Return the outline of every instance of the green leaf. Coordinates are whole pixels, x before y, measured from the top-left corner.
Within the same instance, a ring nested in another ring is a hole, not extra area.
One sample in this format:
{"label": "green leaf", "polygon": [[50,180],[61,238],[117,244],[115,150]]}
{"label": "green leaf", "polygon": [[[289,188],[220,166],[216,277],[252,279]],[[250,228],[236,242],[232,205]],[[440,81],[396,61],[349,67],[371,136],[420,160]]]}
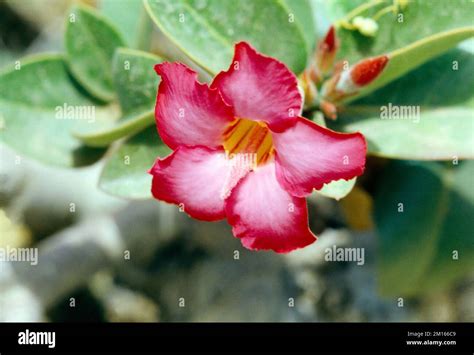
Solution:
{"label": "green leaf", "polygon": [[318,193],[326,197],[332,198],[338,200],[342,199],[349,194],[355,185],[356,177],[347,181],[343,179],[334,181],[324,185],[322,189],[315,191]]}
{"label": "green leaf", "polygon": [[425,108],[448,107],[474,107],[474,93],[472,89],[474,82],[474,57],[473,53],[462,49],[463,42],[458,48],[453,49],[441,56],[430,61],[412,72],[370,95],[351,104],[351,106],[378,106],[392,102],[392,104],[405,105],[420,105]]}
{"label": "green leaf", "polygon": [[[474,250],[471,238],[473,231],[474,196],[472,192],[472,184],[473,162],[463,162],[456,166],[443,166],[437,163],[393,161],[389,164],[380,178],[380,182],[375,195],[375,220],[380,239],[380,247],[378,277],[380,291],[386,295],[411,296],[432,291],[432,287],[444,287],[463,276],[472,269]],[[452,260],[453,248],[458,248],[460,260]],[[456,275],[445,275],[454,270]]]}
{"label": "green leaf", "polygon": [[77,132],[74,134],[85,143],[91,146],[106,146],[116,140],[139,132],[148,126],[154,124],[154,107],[158,84],[159,86],[160,79],[153,69],[155,65],[164,61],[159,57],[145,52],[122,48],[118,48],[114,56],[113,63],[113,71],[114,83],[118,97],[122,112],[122,118],[112,126],[103,128],[99,131]]}
{"label": "green leaf", "polygon": [[363,88],[355,95],[347,99],[346,102],[352,101],[358,98],[362,97],[402,76],[408,72],[422,64],[454,47],[458,43],[473,36],[474,34],[474,27],[462,28],[440,33],[416,42],[410,45],[388,54],[389,61],[386,67],[380,76],[371,83]]}
{"label": "green leaf", "polygon": [[90,164],[99,159],[105,150],[87,148],[71,135],[70,131],[81,126],[100,125],[105,120],[111,119],[107,107],[99,106],[90,98],[72,81],[63,57],[59,55],[42,55],[33,57],[22,59],[19,66],[11,66],[0,74],[0,119],[1,123],[0,140],[13,148],[19,153],[48,164],[65,167],[80,166]]}
{"label": "green leaf", "polygon": [[319,38],[324,37],[328,30],[331,24],[335,24],[337,20],[341,19],[351,10],[362,4],[367,2],[367,0],[353,0],[349,1],[339,0],[333,0],[329,1],[325,0],[309,0],[312,9],[314,20],[315,18],[316,31]]}
{"label": "green leaf", "polygon": [[143,2],[139,0],[100,0],[99,7],[102,14],[106,17],[118,28],[126,43],[129,47],[139,49],[145,50],[149,49],[152,29],[152,24],[148,15],[143,5]]}
{"label": "green leaf", "polygon": [[381,120],[379,110],[375,110],[357,112],[353,110],[346,112],[352,116],[352,120],[347,120],[343,129],[348,132],[360,131],[365,137],[368,143],[368,153],[374,155],[389,158],[427,160],[450,160],[456,157],[463,159],[474,159],[474,152],[472,144],[474,140],[473,131],[473,125],[472,108],[454,108],[429,109],[425,112],[421,111],[419,121],[397,120]]}
{"label": "green leaf", "polygon": [[259,51],[282,60],[297,74],[305,68],[309,52],[304,36],[297,21],[291,22],[288,8],[281,2],[277,0],[244,1],[226,0],[215,1],[199,0],[177,0],[172,2],[167,0],[145,0],[145,5],[152,19],[164,34],[168,37],[194,61],[212,73],[216,73],[227,68],[232,60],[234,43],[244,40],[256,47]]}
{"label": "green leaf", "polygon": [[67,57],[71,72],[81,85],[91,94],[101,100],[106,101],[111,101],[115,95],[112,79],[112,73],[111,68],[113,55],[116,48],[124,45],[124,42],[117,31],[111,23],[99,13],[92,9],[82,6],[75,6],[68,17],[65,35],[65,46]]}
{"label": "green leaf", "polygon": [[120,105],[125,118],[128,116],[153,110],[156,98],[160,77],[155,73],[154,66],[157,64],[163,62],[163,59],[155,55],[140,51],[123,48],[118,48],[114,56],[113,63],[113,70],[114,84],[117,92]]}
{"label": "green leaf", "polygon": [[160,139],[154,126],[149,128],[128,140],[115,151],[107,162],[100,179],[100,188],[111,194],[123,197],[140,199],[151,198],[151,185],[152,177],[146,172],[151,168],[158,157],[166,157],[171,151]]}
{"label": "green leaf", "polygon": [[[339,27],[337,33],[340,40],[340,48],[337,57],[342,60],[347,60],[352,64],[367,57],[397,51],[420,40],[425,40],[431,36],[468,27],[472,30],[472,13],[474,9],[474,4],[469,0],[453,0],[447,4],[442,1],[411,0],[405,8],[396,14],[388,12],[377,20],[379,28],[374,38],[365,37],[358,32]],[[392,1],[383,1],[378,5],[362,13],[361,16],[370,17],[382,9],[392,5]],[[350,4],[353,10],[356,6],[353,1],[341,0],[328,2],[328,6],[342,6],[338,3]],[[457,42],[453,42],[451,46],[455,46]],[[415,57],[410,59],[416,61]]]}
{"label": "green leaf", "polygon": [[[474,117],[473,113],[474,99],[474,58],[472,54],[456,48],[445,55],[435,59],[369,96],[352,104],[342,111],[337,123],[332,123],[333,127],[349,132],[359,131],[364,134],[368,142],[368,150],[370,154],[392,158],[427,160],[434,160],[474,158]],[[403,109],[407,114],[411,110],[412,115],[394,116],[396,109]]]}
{"label": "green leaf", "polygon": [[[349,20],[357,15],[370,18],[385,9],[390,10],[394,6],[392,1],[371,1],[376,6],[370,6],[370,1],[350,0],[339,0],[327,1],[313,0],[313,8],[330,22],[339,24],[337,34],[340,40],[340,48],[337,56],[339,60],[347,60],[351,65],[365,58],[383,54],[389,55],[390,60],[383,72],[376,80],[364,88],[355,96],[348,98],[346,102],[352,101],[367,94],[400,77],[411,70],[454,47],[460,42],[474,35],[474,29],[471,15],[474,10],[474,3],[469,0],[452,0],[447,4],[441,1],[433,1],[417,0],[409,1],[407,7],[395,13],[387,11],[376,20],[379,28],[374,38],[361,35],[358,31],[345,29],[341,24],[342,19]],[[361,9],[367,7],[362,12],[355,14],[356,9]]]}
{"label": "green leaf", "polygon": [[282,0],[282,3],[287,7],[289,15],[293,14],[294,16],[293,20],[297,23],[303,35],[309,52],[310,52],[314,49],[316,41],[316,29],[314,19],[312,13],[312,7],[309,0]]}
{"label": "green leaf", "polygon": [[375,221],[380,240],[378,279],[380,291],[385,294],[392,292],[401,295],[410,294],[417,290],[418,283],[433,259],[438,238],[438,233],[447,203],[447,190],[441,178],[440,168],[437,164],[421,163],[391,162],[383,175],[379,178],[380,184],[375,196]]}
{"label": "green leaf", "polygon": [[435,255],[426,273],[420,283],[420,287],[427,292],[441,289],[455,282],[474,269],[474,244],[472,240],[474,233],[474,192],[472,179],[474,175],[474,162],[468,161],[456,168],[452,177],[451,181],[447,180],[451,190],[449,207],[447,208],[443,226],[440,235]]}

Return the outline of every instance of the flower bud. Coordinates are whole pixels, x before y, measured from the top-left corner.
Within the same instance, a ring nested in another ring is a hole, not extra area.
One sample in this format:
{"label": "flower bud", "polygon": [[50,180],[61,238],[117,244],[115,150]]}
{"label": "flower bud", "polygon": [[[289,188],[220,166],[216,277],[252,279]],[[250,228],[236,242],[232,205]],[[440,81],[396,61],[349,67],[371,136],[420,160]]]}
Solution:
{"label": "flower bud", "polygon": [[334,26],[331,26],[323,40],[319,43],[316,52],[316,63],[319,70],[323,75],[331,71],[333,66],[334,60],[339,44],[336,35]]}
{"label": "flower bud", "polygon": [[386,55],[380,56],[363,60],[358,63],[350,69],[350,77],[353,82],[358,86],[364,86],[368,84],[378,77],[387,64],[389,59]]}
{"label": "flower bud", "polygon": [[347,70],[337,73],[325,83],[322,90],[322,94],[325,99],[334,102],[340,101],[348,97],[356,94],[360,88],[365,86],[371,83],[378,77],[385,67],[389,59],[386,55],[366,59],[361,61]]}
{"label": "flower bud", "polygon": [[374,37],[376,33],[378,30],[378,25],[376,21],[370,18],[360,17],[362,16],[356,16],[352,21],[352,25],[363,35],[369,37]]}

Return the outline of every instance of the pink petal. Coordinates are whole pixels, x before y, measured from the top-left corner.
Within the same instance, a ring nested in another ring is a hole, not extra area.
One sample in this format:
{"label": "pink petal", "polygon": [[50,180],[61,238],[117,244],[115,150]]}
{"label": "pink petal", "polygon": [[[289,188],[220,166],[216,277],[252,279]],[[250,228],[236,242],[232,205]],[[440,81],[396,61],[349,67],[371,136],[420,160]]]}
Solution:
{"label": "pink petal", "polygon": [[224,200],[238,180],[229,185],[229,180],[236,180],[229,177],[232,169],[222,149],[211,149],[204,147],[190,147],[180,146],[174,152],[164,159],[158,159],[150,171],[153,176],[152,193],[156,199],[176,204],[192,217],[203,220],[212,221],[225,218],[224,205]]}
{"label": "pink petal", "polygon": [[364,136],[359,133],[338,133],[317,125],[309,120],[300,117],[295,125],[280,133],[273,133],[273,140],[276,151],[276,172],[278,180],[287,191],[295,196],[303,197],[311,193],[313,189],[320,189],[326,183],[336,180],[343,179],[348,180],[363,173],[365,167],[366,145]]}
{"label": "pink petal", "polygon": [[229,223],[233,226],[233,232],[236,237],[241,238],[242,244],[248,249],[271,249],[277,252],[287,252],[308,245],[317,240],[308,227],[308,219],[307,208],[305,199],[292,196],[283,189],[278,182],[275,175],[275,162],[270,162],[265,165],[257,168],[242,179],[232,192],[226,203],[226,211]]}
{"label": "pink petal", "polygon": [[266,122],[272,129],[280,131],[292,123],[301,112],[302,106],[302,98],[297,86],[297,80],[293,73],[281,62],[273,58],[259,54],[247,42],[241,42],[235,45],[234,59],[228,71],[219,73],[211,84],[211,88],[218,88],[227,103],[233,106],[237,117]]}
{"label": "pink petal", "polygon": [[235,119],[232,108],[225,103],[217,90],[210,89],[207,85],[197,82],[197,73],[180,63],[163,63],[155,66],[156,73],[161,76],[155,111],[155,115],[159,134],[166,144],[173,149],[180,145],[194,146],[199,145],[211,147],[217,147],[222,144],[222,136],[229,123]]}

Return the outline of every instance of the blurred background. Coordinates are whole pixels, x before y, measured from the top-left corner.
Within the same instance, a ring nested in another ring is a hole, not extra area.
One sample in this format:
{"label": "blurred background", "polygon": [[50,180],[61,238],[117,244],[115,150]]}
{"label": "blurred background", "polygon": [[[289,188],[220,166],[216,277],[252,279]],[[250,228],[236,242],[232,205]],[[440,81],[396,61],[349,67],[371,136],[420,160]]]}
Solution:
{"label": "blurred background", "polygon": [[[208,223],[191,219],[174,207],[151,200],[125,200],[104,193],[96,186],[104,160],[89,167],[77,169],[52,168],[18,155],[0,142],[0,248],[38,248],[40,261],[37,266],[26,262],[0,262],[0,321],[86,321],[109,322],[228,321],[474,321],[474,270],[464,273],[462,277],[436,288],[408,294],[381,290],[378,266],[381,257],[390,258],[389,254],[379,252],[379,237],[373,221],[373,195],[383,190],[379,180],[387,171],[388,160],[369,157],[367,171],[350,194],[340,202],[314,194],[308,199],[311,230],[320,237],[318,241],[305,249],[282,255],[271,252],[252,252],[243,248],[226,222]],[[40,52],[62,50],[64,18],[73,0],[0,0],[0,69],[24,56]],[[348,248],[363,248],[365,257],[363,266],[353,262],[329,262],[325,260],[325,250],[334,246]],[[176,53],[176,49],[162,42],[160,34],[154,33],[154,51],[164,54]],[[84,1],[91,6],[100,6],[99,1]]]}

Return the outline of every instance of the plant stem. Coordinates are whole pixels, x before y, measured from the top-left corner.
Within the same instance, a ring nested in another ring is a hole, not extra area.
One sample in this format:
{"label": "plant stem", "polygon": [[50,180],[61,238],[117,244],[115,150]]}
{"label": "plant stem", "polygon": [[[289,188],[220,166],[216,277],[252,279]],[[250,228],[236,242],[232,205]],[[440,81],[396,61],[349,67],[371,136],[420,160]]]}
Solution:
{"label": "plant stem", "polygon": [[387,7],[382,9],[375,14],[372,18],[372,19],[376,21],[385,14],[393,11],[397,9],[397,7],[393,5],[391,5]]}
{"label": "plant stem", "polygon": [[348,24],[351,19],[369,9],[382,3],[386,2],[386,0],[372,0],[359,6],[354,9],[348,13],[348,14],[338,21],[338,23],[344,23]]}

